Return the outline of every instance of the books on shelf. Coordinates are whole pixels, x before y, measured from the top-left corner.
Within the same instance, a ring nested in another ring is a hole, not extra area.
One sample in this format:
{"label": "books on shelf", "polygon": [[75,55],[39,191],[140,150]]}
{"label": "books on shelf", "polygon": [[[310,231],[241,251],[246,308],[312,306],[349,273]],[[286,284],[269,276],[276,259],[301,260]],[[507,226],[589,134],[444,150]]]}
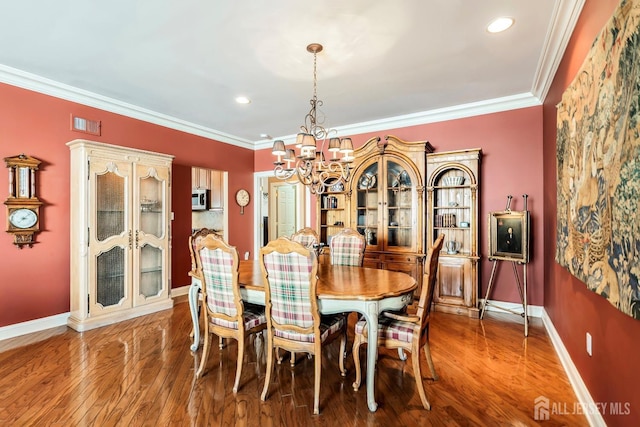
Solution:
{"label": "books on shelf", "polygon": [[456,227],[456,218],[455,214],[437,214],[434,218],[434,226],[437,227]]}

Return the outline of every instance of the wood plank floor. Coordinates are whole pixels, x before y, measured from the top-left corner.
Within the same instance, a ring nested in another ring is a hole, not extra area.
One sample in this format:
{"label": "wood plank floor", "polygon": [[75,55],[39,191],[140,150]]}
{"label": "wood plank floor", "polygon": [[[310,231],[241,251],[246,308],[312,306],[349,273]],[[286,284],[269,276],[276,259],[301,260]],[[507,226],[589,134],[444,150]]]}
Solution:
{"label": "wood plank floor", "polygon": [[293,369],[287,363],[277,366],[268,401],[259,401],[265,373],[264,341],[259,337],[248,343],[239,391],[235,396],[231,390],[234,381],[237,346],[233,341],[221,351],[213,344],[204,378],[193,380],[200,354],[189,352],[191,325],[187,303],[177,303],[173,309],[83,333],[62,327],[42,333],[0,342],[0,426],[113,426],[117,425],[244,426],[529,426],[589,425],[583,415],[551,414],[549,421],[534,421],[534,399],[541,395],[571,407],[577,400],[539,318],[531,320],[529,338],[523,338],[522,320],[515,315],[488,313],[483,321],[434,312],[431,328],[431,348],[439,380],[430,380],[425,360],[421,361],[426,391],[432,406],[431,412],[422,408],[416,387],[410,360],[400,361],[395,351],[381,350],[377,367],[376,396],[379,408],[374,414],[367,409],[366,384],[353,391],[354,367],[350,349],[346,360],[347,378],[340,377],[338,366],[339,341],[332,343],[324,353],[320,401],[320,415],[313,415],[313,361],[302,356]]}

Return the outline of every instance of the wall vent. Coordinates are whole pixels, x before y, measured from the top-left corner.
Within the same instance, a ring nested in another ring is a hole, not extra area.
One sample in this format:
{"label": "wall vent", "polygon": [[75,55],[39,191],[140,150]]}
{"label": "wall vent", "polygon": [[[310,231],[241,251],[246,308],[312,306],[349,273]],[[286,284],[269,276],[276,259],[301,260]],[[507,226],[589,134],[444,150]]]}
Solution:
{"label": "wall vent", "polygon": [[71,117],[71,130],[74,131],[86,133],[99,136],[101,135],[101,121],[92,120],[76,116],[72,114]]}

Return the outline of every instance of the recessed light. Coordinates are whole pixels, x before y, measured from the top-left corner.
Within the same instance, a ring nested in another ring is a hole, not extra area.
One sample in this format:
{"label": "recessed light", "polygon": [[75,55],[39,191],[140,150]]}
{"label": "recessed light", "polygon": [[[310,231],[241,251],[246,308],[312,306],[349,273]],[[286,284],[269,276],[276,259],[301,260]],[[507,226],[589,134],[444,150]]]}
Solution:
{"label": "recessed light", "polygon": [[243,96],[239,96],[235,98],[235,101],[240,104],[247,104],[251,103],[251,100],[247,97]]}
{"label": "recessed light", "polygon": [[487,27],[487,31],[491,33],[496,33],[504,31],[512,26],[515,22],[513,18],[509,17],[501,17],[493,20]]}

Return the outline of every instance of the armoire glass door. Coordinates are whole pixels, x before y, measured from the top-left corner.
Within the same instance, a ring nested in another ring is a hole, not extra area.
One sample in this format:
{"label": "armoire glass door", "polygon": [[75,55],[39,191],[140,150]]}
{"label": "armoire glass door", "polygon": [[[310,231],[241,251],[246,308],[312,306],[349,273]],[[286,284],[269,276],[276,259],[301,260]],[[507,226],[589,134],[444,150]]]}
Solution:
{"label": "armoire glass door", "polygon": [[137,212],[138,217],[137,221],[138,227],[135,233],[135,249],[139,251],[138,288],[138,298],[144,299],[158,295],[163,291],[164,254],[162,248],[162,241],[165,237],[163,231],[165,227],[164,221],[166,217],[164,211],[166,205],[165,194],[165,187],[166,181],[157,176],[155,168],[140,167],[137,172],[142,175],[138,179],[139,208]]}
{"label": "armoire glass door", "polygon": [[355,217],[357,231],[365,237],[367,247],[372,250],[377,247],[382,236],[379,224],[380,205],[382,201],[379,192],[379,164],[375,162],[365,168],[363,171],[356,179],[356,197],[357,203]]}
{"label": "armoire glass door", "polygon": [[131,306],[129,286],[131,231],[128,211],[129,205],[127,201],[128,194],[127,187],[129,183],[128,176],[130,172],[129,164],[118,164],[110,163],[96,163],[92,165],[91,178],[95,192],[89,195],[92,199],[88,205],[94,208],[94,225],[90,227],[88,244],[90,253],[94,260],[90,268],[90,273],[95,279],[95,292],[91,292],[90,311],[95,314],[112,309],[118,309]]}
{"label": "armoire glass door", "polygon": [[400,163],[390,159],[386,163],[386,177],[385,181],[386,185],[385,207],[386,211],[384,216],[386,219],[385,225],[387,229],[387,235],[386,250],[412,250],[415,246],[415,241],[417,233],[414,232],[414,188],[415,184],[412,180],[410,172]]}

